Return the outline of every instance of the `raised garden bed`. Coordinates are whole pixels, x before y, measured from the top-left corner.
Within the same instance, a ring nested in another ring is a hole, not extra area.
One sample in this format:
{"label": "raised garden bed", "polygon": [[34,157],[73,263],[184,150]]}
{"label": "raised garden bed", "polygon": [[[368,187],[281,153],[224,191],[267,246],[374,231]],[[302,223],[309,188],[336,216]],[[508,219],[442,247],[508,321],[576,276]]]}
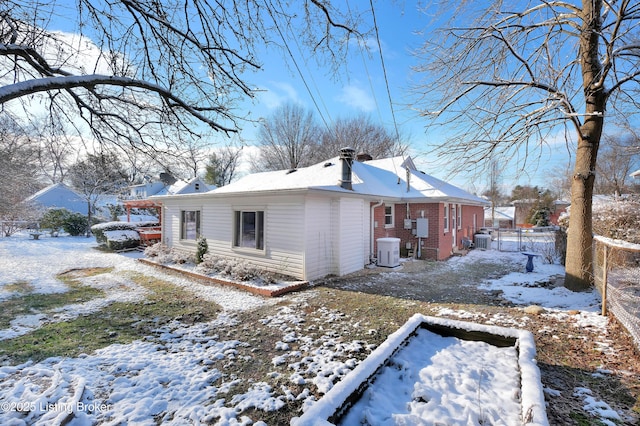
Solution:
{"label": "raised garden bed", "polygon": [[288,293],[300,290],[310,285],[307,281],[298,281],[259,285],[255,285],[250,282],[240,282],[229,280],[219,277],[208,276],[193,272],[180,268],[162,264],[146,259],[139,259],[139,261],[147,265],[185,275],[195,279],[211,283],[237,288],[255,294],[268,297],[276,297]]}
{"label": "raised garden bed", "polygon": [[535,361],[536,350],[533,335],[527,331],[424,316],[417,313],[301,416],[290,421],[293,426],[357,424],[461,424],[548,425],[539,370]]}

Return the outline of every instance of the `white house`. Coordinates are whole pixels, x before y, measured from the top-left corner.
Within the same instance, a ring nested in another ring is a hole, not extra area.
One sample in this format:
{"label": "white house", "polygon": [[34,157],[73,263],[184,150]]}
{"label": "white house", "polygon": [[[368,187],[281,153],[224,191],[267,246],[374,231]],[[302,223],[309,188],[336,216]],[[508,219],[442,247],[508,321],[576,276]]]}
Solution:
{"label": "white house", "polygon": [[221,256],[242,259],[264,269],[289,275],[299,279],[311,280],[333,274],[339,276],[360,270],[375,257],[378,239],[385,237],[399,238],[401,249],[423,258],[444,259],[484,222],[483,211],[486,201],[451,185],[416,170],[411,159],[399,157],[363,162],[353,161],[353,150],[343,149],[340,156],[306,168],[252,174],[230,184],[206,193],[159,196],[150,198],[163,204],[162,239],[164,244],[179,249],[195,252],[197,235],[207,238],[209,252]]}

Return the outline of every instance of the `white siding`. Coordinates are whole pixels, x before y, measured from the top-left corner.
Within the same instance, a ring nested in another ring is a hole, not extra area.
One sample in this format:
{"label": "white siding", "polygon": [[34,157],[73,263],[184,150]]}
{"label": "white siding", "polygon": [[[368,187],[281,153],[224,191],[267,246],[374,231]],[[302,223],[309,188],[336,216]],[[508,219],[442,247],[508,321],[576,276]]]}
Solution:
{"label": "white siding", "polygon": [[369,214],[368,205],[363,200],[342,198],[335,206],[338,209],[337,214],[338,222],[336,227],[338,232],[333,244],[337,244],[337,250],[339,253],[337,274],[342,275],[361,270],[367,262],[369,249],[367,244],[368,238],[368,232]]}
{"label": "white siding", "polygon": [[[210,253],[239,260],[243,259],[262,269],[292,276],[298,279],[313,280],[331,274],[342,275],[360,270],[368,262],[369,248],[369,207],[367,202],[358,199],[325,197],[321,196],[282,195],[266,197],[241,197],[218,198],[199,196],[164,200],[165,243],[179,249],[195,253],[195,242],[180,241],[180,210],[201,210],[201,233],[207,240]],[[233,217],[236,210],[265,211],[264,251],[233,247]]]}
{"label": "white siding", "polygon": [[[210,253],[239,260],[244,259],[259,268],[270,271],[290,275],[299,279],[304,279],[304,206],[302,197],[280,197],[260,198],[259,197],[228,199],[197,197],[182,199],[165,200],[165,243],[178,249],[195,253],[195,242],[180,241],[180,210],[201,209],[201,233],[207,240]],[[264,211],[264,251],[233,247],[233,219],[235,210],[256,211]]]}
{"label": "white siding", "polygon": [[309,197],[306,201],[305,212],[306,210],[306,221],[305,240],[306,244],[305,253],[305,275],[307,280],[311,280],[323,277],[337,272],[337,268],[333,266],[334,254],[334,246],[332,242],[331,200],[326,197]]}

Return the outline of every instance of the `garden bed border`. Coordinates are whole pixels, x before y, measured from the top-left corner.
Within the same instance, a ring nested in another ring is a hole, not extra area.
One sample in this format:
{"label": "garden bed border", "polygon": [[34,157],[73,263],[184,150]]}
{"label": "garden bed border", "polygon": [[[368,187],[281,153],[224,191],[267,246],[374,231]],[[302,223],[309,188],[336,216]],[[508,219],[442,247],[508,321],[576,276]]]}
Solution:
{"label": "garden bed border", "polygon": [[309,285],[309,281],[296,281],[292,283],[292,285],[272,290],[267,288],[262,288],[235,281],[212,277],[185,270],[167,265],[162,264],[146,259],[140,258],[138,261],[147,265],[189,276],[196,279],[224,286],[230,286],[256,294],[267,297],[277,297],[287,293],[297,291],[306,287]]}

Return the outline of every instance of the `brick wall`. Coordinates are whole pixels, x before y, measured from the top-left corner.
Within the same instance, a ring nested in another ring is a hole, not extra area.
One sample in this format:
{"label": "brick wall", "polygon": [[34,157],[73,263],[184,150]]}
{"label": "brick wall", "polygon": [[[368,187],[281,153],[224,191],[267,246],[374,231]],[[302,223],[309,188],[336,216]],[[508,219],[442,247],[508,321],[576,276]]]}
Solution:
{"label": "brick wall", "polygon": [[[403,257],[407,256],[411,251],[416,258],[419,240],[414,233],[416,226],[416,218],[428,218],[428,237],[420,239],[421,244],[420,259],[444,260],[451,256],[453,244],[453,233],[450,228],[446,233],[443,228],[444,224],[444,203],[412,203],[408,204],[411,223],[411,229],[405,229],[404,224],[407,217],[407,203],[399,203],[393,205],[394,218],[392,226],[385,226],[385,206],[380,206],[374,209],[374,249],[377,254],[377,238],[393,237],[400,238],[400,250]],[[473,241],[473,233],[484,224],[484,207],[463,205],[461,214],[462,226],[456,230],[456,241],[457,247],[462,247],[462,238],[467,237]],[[449,221],[451,229],[452,220],[450,216]],[[411,248],[406,247],[408,242]]]}

